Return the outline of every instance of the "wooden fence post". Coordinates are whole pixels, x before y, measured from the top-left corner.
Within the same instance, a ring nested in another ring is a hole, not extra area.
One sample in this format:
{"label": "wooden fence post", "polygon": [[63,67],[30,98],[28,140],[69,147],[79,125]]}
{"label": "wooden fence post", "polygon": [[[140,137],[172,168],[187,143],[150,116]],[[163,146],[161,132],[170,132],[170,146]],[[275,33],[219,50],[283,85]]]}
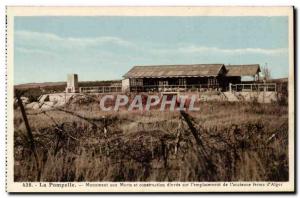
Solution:
{"label": "wooden fence post", "polygon": [[36,163],[37,171],[37,181],[40,181],[41,173],[40,165],[37,152],[36,149],[36,147],[33,135],[28,121],[24,106],[23,105],[21,98],[21,94],[16,91],[16,95],[18,104],[20,108],[21,112],[25,125],[27,132],[27,133],[29,140],[31,151],[33,152]]}

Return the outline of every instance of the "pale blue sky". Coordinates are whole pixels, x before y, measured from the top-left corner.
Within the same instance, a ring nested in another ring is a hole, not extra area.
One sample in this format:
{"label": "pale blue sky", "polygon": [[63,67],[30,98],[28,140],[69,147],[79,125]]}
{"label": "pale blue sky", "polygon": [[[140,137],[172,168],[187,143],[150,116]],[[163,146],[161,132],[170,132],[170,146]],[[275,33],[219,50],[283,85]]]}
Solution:
{"label": "pale blue sky", "polygon": [[274,78],[288,77],[288,17],[282,17],[102,17],[15,17],[14,47],[15,67],[15,84],[35,82],[65,81],[67,73],[77,73],[81,81],[120,79],[133,65],[178,64],[214,63],[235,64],[259,64],[263,66],[267,63]]}

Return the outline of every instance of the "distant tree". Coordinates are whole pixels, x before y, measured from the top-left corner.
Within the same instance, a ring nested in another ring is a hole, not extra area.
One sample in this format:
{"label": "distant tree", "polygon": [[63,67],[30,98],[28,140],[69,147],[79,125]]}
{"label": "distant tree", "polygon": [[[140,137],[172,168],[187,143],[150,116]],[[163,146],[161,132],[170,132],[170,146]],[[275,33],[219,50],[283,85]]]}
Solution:
{"label": "distant tree", "polygon": [[264,80],[270,80],[271,78],[271,70],[266,66],[262,68],[262,73],[264,77]]}

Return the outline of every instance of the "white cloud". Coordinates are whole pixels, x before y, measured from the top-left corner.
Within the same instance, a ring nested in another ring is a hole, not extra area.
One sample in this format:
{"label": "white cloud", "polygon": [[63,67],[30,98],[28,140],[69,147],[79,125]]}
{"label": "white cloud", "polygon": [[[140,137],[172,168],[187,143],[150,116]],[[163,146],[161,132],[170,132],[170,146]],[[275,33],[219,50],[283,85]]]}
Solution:
{"label": "white cloud", "polygon": [[16,39],[20,40],[22,42],[26,42],[49,43],[55,44],[59,43],[59,47],[64,45],[67,47],[87,47],[100,45],[107,44],[114,44],[119,46],[130,47],[134,46],[132,43],[121,38],[115,37],[111,37],[107,36],[103,37],[76,37],[78,38],[72,37],[62,37],[55,34],[49,33],[36,32],[28,31],[16,31],[15,33]]}
{"label": "white cloud", "polygon": [[273,48],[269,49],[263,48],[245,48],[231,49],[212,47],[193,46],[189,46],[187,47],[182,47],[178,49],[179,52],[188,53],[206,53],[204,52],[213,53],[219,53],[231,55],[250,54],[256,54],[271,55],[275,55],[289,52],[287,48]]}
{"label": "white cloud", "polygon": [[43,55],[47,55],[47,56],[51,55],[55,55],[55,54],[45,50],[33,49],[26,48],[20,47],[16,47],[15,50],[21,53],[27,54],[31,54],[38,55],[36,54]]}
{"label": "white cloud", "polygon": [[[15,31],[15,38],[17,42],[16,48],[21,52],[26,53],[31,53],[48,54],[51,52],[60,55],[63,51],[67,50],[74,55],[74,50],[83,50],[91,56],[98,54],[107,57],[112,57],[115,61],[119,58],[114,59],[114,57],[126,56],[128,58],[136,58],[133,56],[148,58],[146,57],[161,56],[176,56],[178,55],[186,57],[195,56],[203,56],[207,55],[212,56],[222,56],[226,55],[230,56],[243,55],[255,55],[276,56],[289,53],[287,48],[240,48],[232,49],[228,48],[208,47],[207,46],[174,44],[174,47],[164,46],[159,43],[151,43],[150,47],[148,43],[141,44],[143,43],[136,44],[127,40],[117,37],[106,36],[98,37],[63,37],[52,33],[48,33],[28,31]],[[124,53],[117,53],[115,50],[119,48],[123,49]]]}
{"label": "white cloud", "polygon": [[258,55],[273,56],[285,54],[289,53],[287,48],[239,48],[231,49],[227,48],[209,47],[203,46],[189,45],[185,45],[187,46],[183,46],[176,48],[161,48],[151,49],[150,52],[154,54],[167,55],[181,54],[182,55],[211,55],[215,56],[220,55],[226,55],[230,56],[241,55],[250,55],[254,54]]}

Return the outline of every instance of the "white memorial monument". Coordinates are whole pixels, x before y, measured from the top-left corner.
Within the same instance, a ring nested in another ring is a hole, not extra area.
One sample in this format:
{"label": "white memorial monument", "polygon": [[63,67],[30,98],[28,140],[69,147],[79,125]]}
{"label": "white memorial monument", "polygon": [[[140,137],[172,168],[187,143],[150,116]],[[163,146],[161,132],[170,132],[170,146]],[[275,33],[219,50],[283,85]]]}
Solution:
{"label": "white memorial monument", "polygon": [[67,82],[66,93],[75,93],[79,92],[78,83],[78,75],[76,74],[68,74],[67,78]]}

